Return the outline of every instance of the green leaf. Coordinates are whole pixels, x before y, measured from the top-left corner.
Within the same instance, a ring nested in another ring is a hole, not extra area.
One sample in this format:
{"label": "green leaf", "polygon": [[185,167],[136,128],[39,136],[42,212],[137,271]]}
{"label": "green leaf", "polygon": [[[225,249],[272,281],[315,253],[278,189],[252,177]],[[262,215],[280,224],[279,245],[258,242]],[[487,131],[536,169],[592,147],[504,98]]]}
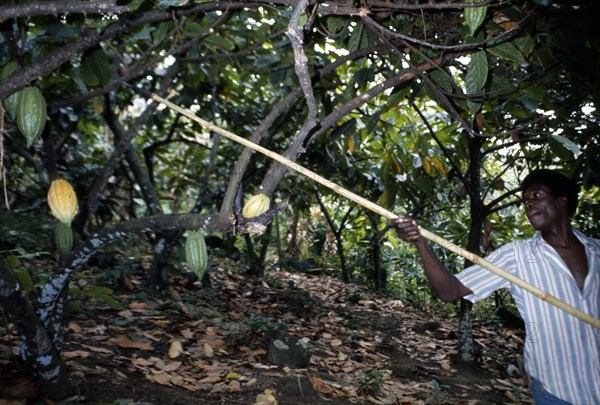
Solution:
{"label": "green leaf", "polygon": [[187,0],[159,0],[156,4],[155,8],[156,7],[160,9],[166,9],[170,7],[177,7],[185,4],[189,1]]}
{"label": "green leaf", "polygon": [[330,32],[334,33],[338,33],[342,31],[345,27],[345,20],[341,18],[337,17],[328,17],[327,20],[327,27]]}
{"label": "green leaf", "polygon": [[354,78],[355,82],[361,87],[374,80],[375,78],[375,72],[370,68],[363,68],[359,70],[355,74]]}
{"label": "green leaf", "polygon": [[271,84],[271,85],[275,86],[281,83],[282,83],[285,78],[286,73],[286,69],[285,68],[281,68],[281,69],[272,70],[269,74],[269,80]]}
{"label": "green leaf", "polygon": [[447,92],[452,92],[453,88],[452,83],[447,73],[444,72],[439,69],[435,69],[437,70],[432,70],[429,74],[430,78],[440,87]]}
{"label": "green leaf", "polygon": [[500,58],[508,60],[514,62],[518,64],[525,64],[525,59],[523,55],[516,46],[510,43],[502,43],[492,47],[486,48],[490,53]]}
{"label": "green leaf", "polygon": [[24,269],[18,269],[13,272],[13,275],[15,279],[19,285],[21,289],[27,292],[29,292],[33,291],[33,284],[30,277],[29,273]]}
{"label": "green leaf", "polygon": [[14,255],[10,255],[6,257],[5,258],[5,264],[7,268],[11,270],[15,270],[17,268],[18,264],[18,258]]}
{"label": "green leaf", "polygon": [[[464,15],[465,21],[468,27],[469,27],[470,35],[474,35],[477,30],[483,22],[487,13],[487,5],[482,7],[466,7],[464,11]],[[472,3],[479,3],[483,0],[476,0]]]}
{"label": "green leaf", "polygon": [[487,57],[485,51],[480,51],[471,55],[471,60],[468,66],[468,71],[465,78],[466,90],[468,95],[479,93],[483,88],[486,82],[488,73],[488,66]]}
{"label": "green leaf", "polygon": [[336,142],[337,138],[344,134],[349,130],[355,127],[356,121],[355,117],[349,120],[340,125],[336,126],[332,131],[329,137],[332,142]]}
{"label": "green leaf", "polygon": [[520,38],[517,38],[511,42],[519,49],[519,50],[522,54],[526,56],[530,55],[533,51],[535,46],[535,42],[531,36],[528,35]]}
{"label": "green leaf", "polygon": [[528,95],[526,94],[521,98],[521,102],[523,105],[525,107],[531,111],[535,111],[537,110],[539,106],[539,102]]}
{"label": "green leaf", "polygon": [[130,12],[136,11],[141,5],[146,0],[134,0],[129,4]]}
{"label": "green leaf", "polygon": [[361,44],[364,28],[363,24],[358,22],[351,34],[350,40],[348,46],[348,50],[349,52],[353,52],[359,49]]}
{"label": "green leaf", "polygon": [[572,141],[562,136],[558,135],[550,135],[551,138],[558,142],[564,147],[567,149],[572,152],[575,157],[579,156],[581,153],[581,148],[576,144]]}
{"label": "green leaf", "polygon": [[231,51],[235,49],[235,43],[228,38],[222,36],[217,34],[211,35],[205,38],[204,42],[208,47],[217,48],[221,48],[226,50]]}
{"label": "green leaf", "polygon": [[167,22],[163,22],[159,24],[157,29],[152,33],[153,41],[154,44],[157,45],[161,43],[173,25],[173,23],[169,21]]}
{"label": "green leaf", "polygon": [[188,21],[185,26],[184,34],[186,37],[193,38],[202,35],[206,33],[206,28],[203,26],[197,23],[190,21]]}

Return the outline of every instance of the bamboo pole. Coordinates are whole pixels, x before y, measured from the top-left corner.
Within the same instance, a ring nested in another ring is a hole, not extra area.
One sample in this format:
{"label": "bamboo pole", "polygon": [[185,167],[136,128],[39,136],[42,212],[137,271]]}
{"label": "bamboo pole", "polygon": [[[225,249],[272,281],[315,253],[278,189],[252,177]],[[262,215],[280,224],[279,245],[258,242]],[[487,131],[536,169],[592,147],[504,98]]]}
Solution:
{"label": "bamboo pole", "polygon": [[[312,180],[326,187],[356,203],[388,219],[395,219],[398,215],[350,191],[285,157],[211,123],[199,117],[187,110],[153,93],[126,84],[130,87],[144,95],[189,118],[206,128],[255,151],[259,152],[272,159],[306,176]],[[423,237],[467,259],[472,262],[505,279],[550,304],[597,328],[600,328],[600,320],[599,320],[513,275],[503,269],[425,229],[420,226],[420,232]]]}

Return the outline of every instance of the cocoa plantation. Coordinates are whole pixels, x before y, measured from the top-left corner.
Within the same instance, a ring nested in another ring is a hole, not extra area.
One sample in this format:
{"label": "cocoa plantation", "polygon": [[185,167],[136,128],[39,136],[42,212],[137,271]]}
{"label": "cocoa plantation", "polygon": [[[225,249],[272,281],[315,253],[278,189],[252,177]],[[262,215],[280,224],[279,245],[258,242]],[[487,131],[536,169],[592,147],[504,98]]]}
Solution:
{"label": "cocoa plantation", "polygon": [[[474,305],[465,299],[446,304],[432,291],[415,247],[396,235],[389,222],[398,215],[415,218],[441,263],[454,274],[476,262],[508,243],[534,234],[522,207],[521,181],[535,169],[550,168],[577,182],[579,201],[572,226],[592,238],[600,239],[600,143],[597,105],[600,101],[600,35],[593,2],[557,0],[393,1],[269,1],[145,0],[59,1],[5,0],[0,11],[0,403],[179,404],[450,404],[533,403],[523,362],[524,342],[536,329],[521,317],[512,296],[502,290]],[[598,329],[594,309],[570,308],[527,285],[525,290]],[[582,353],[598,352],[594,346],[581,346]]]}

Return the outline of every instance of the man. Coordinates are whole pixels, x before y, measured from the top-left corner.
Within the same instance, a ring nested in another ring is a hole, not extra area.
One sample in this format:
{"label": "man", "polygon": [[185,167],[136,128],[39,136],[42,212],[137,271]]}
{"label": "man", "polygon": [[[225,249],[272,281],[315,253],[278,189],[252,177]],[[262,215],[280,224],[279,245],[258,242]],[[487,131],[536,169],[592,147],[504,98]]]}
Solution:
{"label": "man", "polygon": [[[451,274],[438,259],[420,233],[416,221],[403,216],[390,221],[402,239],[413,242],[421,257],[426,275],[434,291],[445,301],[453,301],[462,297],[474,303],[488,297],[497,289],[508,288],[527,327],[524,355],[526,370],[530,377],[532,394],[536,404],[569,404],[600,405],[600,330],[549,304],[480,266],[472,266],[456,275]],[[600,240],[592,239],[571,227],[570,218],[574,213],[578,202],[577,189],[574,183],[560,173],[545,169],[532,171],[521,184],[526,216],[536,232],[532,238],[507,244],[489,255],[486,260],[597,319],[600,318]]]}

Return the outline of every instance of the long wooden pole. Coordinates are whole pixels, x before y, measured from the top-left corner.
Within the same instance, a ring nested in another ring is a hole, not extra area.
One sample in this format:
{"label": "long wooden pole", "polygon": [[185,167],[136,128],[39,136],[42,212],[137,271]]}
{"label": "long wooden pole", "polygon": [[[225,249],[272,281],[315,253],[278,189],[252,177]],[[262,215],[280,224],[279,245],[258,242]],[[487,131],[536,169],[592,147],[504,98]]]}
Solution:
{"label": "long wooden pole", "polygon": [[[348,190],[287,158],[211,123],[199,117],[187,110],[157,95],[138,88],[133,87],[133,89],[173,110],[178,112],[208,129],[255,151],[259,152],[308,177],[312,180],[331,189],[335,192],[376,213],[388,219],[395,219],[398,215]],[[421,227],[420,228],[421,236],[473,262],[529,292],[544,301],[600,329],[600,320],[599,320],[534,286],[476,255]]]}

